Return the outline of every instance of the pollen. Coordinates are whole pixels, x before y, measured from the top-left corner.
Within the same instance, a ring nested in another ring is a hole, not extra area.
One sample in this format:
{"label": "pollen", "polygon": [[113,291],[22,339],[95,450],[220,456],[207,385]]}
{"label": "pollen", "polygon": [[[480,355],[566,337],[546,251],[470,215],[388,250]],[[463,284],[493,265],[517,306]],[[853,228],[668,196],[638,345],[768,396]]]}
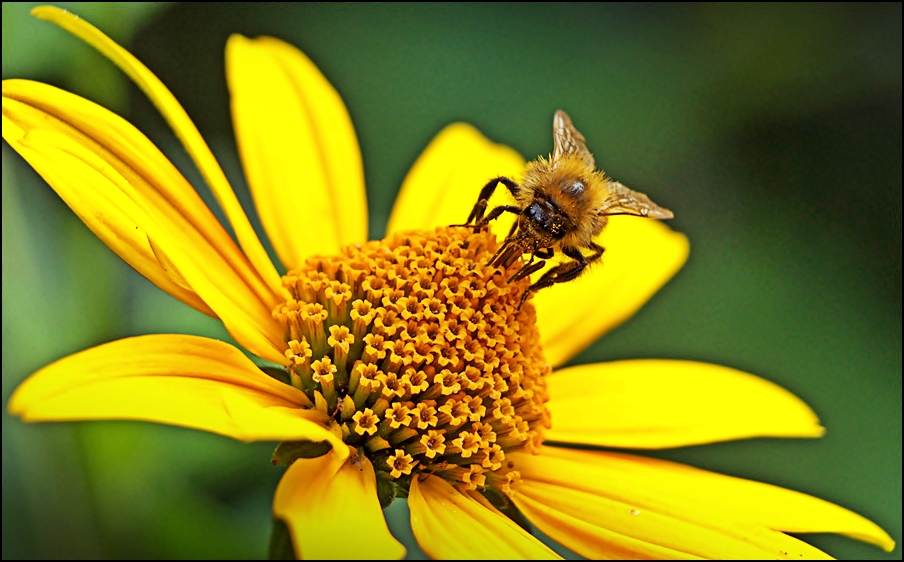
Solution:
{"label": "pollen", "polygon": [[529,301],[519,309],[520,300],[529,286],[529,279],[507,282],[522,264],[516,262],[507,269],[488,265],[499,244],[490,232],[474,232],[469,228],[449,227],[430,232],[397,233],[384,240],[349,246],[339,256],[310,258],[304,266],[283,276],[283,284],[292,296],[272,313],[285,327],[288,381],[310,399],[310,407],[323,411],[358,455],[364,455],[405,495],[412,479],[422,474],[433,474],[463,488],[509,493],[520,478],[504,459],[513,451],[536,451],[549,424],[545,376],[550,370],[540,349],[534,309]]}

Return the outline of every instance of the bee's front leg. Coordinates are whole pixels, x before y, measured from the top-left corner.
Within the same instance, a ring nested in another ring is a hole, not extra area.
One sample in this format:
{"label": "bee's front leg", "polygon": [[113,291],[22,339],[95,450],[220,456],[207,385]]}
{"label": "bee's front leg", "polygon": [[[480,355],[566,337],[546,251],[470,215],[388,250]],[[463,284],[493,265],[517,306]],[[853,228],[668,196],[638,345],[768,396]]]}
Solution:
{"label": "bee's front leg", "polygon": [[515,182],[505,177],[498,177],[488,182],[481,190],[477,201],[467,219],[465,224],[451,226],[470,226],[474,228],[480,228],[506,211],[516,213],[520,213],[520,208],[513,206],[504,206],[495,208],[485,219],[484,215],[490,198],[499,184],[505,185],[513,196],[517,196],[520,188]]}

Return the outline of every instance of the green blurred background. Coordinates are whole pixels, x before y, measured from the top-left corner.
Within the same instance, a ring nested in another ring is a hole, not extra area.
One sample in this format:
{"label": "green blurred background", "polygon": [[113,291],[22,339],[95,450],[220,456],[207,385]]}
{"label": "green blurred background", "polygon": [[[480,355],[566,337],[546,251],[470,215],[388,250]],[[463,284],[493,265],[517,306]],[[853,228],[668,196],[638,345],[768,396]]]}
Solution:
{"label": "green blurred background", "polygon": [[[829,433],[814,441],[763,439],[655,453],[660,457],[809,492],[860,512],[901,541],[901,4],[761,5],[338,5],[138,5],[63,3],[128,47],[174,91],[210,143],[244,201],[247,196],[232,136],[223,66],[223,46],[230,33],[279,36],[303,49],[342,94],[356,125],[364,156],[373,237],[380,236],[403,175],[432,136],[453,120],[467,121],[530,158],[551,151],[550,121],[555,108],[567,109],[606,171],[676,212],[671,225],[691,237],[689,264],[637,316],[576,358],[573,363],[640,357],[682,358],[721,363],[763,376],[797,393],[817,411]],[[141,423],[24,424],[3,412],[2,555],[6,557],[260,557],[266,553],[272,494],[282,471],[269,465],[273,443],[243,444],[201,432]],[[228,337],[219,325],[155,289],[100,243],[4,142],[2,156],[2,403],[25,376],[55,359],[97,344],[130,335],[170,332]],[[3,3],[2,76],[43,80],[93,99],[128,117],[166,152],[209,200],[181,148],[147,101],[113,66],[63,31],[26,15],[32,4]],[[890,553],[840,537],[819,535],[807,539],[840,558],[901,558],[901,547]],[[403,502],[389,509],[391,529],[411,545]]]}

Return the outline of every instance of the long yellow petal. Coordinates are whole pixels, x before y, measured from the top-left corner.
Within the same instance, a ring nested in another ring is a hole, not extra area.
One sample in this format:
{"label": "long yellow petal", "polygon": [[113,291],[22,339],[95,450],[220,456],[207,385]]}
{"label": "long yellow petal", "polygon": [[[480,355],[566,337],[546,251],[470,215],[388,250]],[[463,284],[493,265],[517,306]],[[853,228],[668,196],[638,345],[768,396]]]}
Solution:
{"label": "long yellow petal", "polygon": [[283,264],[290,270],[302,265],[305,258],[314,255],[334,254],[347,245],[367,241],[367,213],[362,160],[351,119],[339,95],[315,65],[296,48],[273,38],[249,39],[233,34],[226,46],[226,64],[236,136],[246,175],[262,222]]}
{"label": "long yellow petal", "polygon": [[250,261],[274,294],[284,294],[280,278],[250,223],[218,163],[197,129],[175,97],[152,72],[132,55],[92,25],[64,10],[49,6],[41,6],[32,10],[32,14],[37,18],[49,21],[63,28],[92,46],[127,74],[155,105],[177,135],[213,192],[231,224],[240,245]]}
{"label": "long yellow petal", "polygon": [[274,515],[285,522],[290,530],[296,555],[300,559],[399,559],[405,556],[405,549],[389,532],[378,501],[374,469],[367,457],[354,455],[347,460],[331,453],[318,458],[297,460],[287,469],[276,490],[273,507]]}
{"label": "long yellow petal", "polygon": [[598,338],[630,317],[645,303],[681,268],[688,256],[689,245],[685,235],[673,231],[663,223],[651,219],[627,216],[610,217],[609,223],[598,241],[606,249],[599,264],[592,265],[579,279],[541,290],[531,299],[537,310],[537,320],[546,359],[554,366],[561,365]]}
{"label": "long yellow petal", "polygon": [[[568,511],[575,516],[587,515],[607,530],[626,534],[657,545],[703,556],[741,557],[730,551],[707,553],[697,550],[717,543],[702,541],[703,535],[691,530],[666,539],[653,524],[642,538],[634,533],[646,525],[645,516],[667,517],[686,525],[691,525],[743,540],[753,546],[767,550],[769,557],[800,554],[810,558],[818,552],[779,532],[810,533],[839,533],[892,550],[895,543],[882,529],[862,516],[826,501],[798,492],[763,483],[718,474],[671,462],[618,453],[574,450],[547,446],[537,455],[518,453],[507,456],[528,484],[517,492],[541,504]],[[579,506],[594,504],[600,512],[582,511]],[[664,533],[680,528],[670,523],[663,526]],[[526,512],[531,521],[545,529]],[[569,506],[572,501],[578,502],[578,507]],[[701,545],[690,544],[700,539]],[[531,509],[545,511],[534,505]]]}
{"label": "long yellow petal", "polygon": [[[95,234],[121,258],[163,290],[192,307],[211,316],[216,316],[197,294],[174,277],[158,259],[153,250],[145,233],[135,228],[135,223],[128,218],[129,212],[118,206],[110,207],[110,202],[95,191],[77,194],[59,191],[65,186],[52,186]],[[12,148],[29,160],[28,149],[21,144],[25,136],[36,125],[65,134],[73,135],[71,127],[50,117],[42,111],[6,96],[8,91],[18,86],[30,87],[31,83],[6,79],[3,83],[3,98],[2,135]],[[80,204],[72,206],[77,195]]]}
{"label": "long yellow petal", "polygon": [[815,414],[805,403],[788,391],[764,379],[726,367],[705,363],[671,360],[627,360],[578,366],[560,370],[546,377],[553,426],[545,435],[546,440],[589,445],[630,448],[665,448],[755,437],[820,437],[824,432]]}
{"label": "long yellow petal", "polygon": [[[491,179],[501,176],[516,179],[524,169],[524,159],[510,147],[491,142],[472,126],[462,123],[456,123],[446,127],[433,139],[412,167],[405,179],[395,202],[387,228],[387,234],[400,231],[417,229],[430,230],[436,227],[464,223],[477,200],[481,188]],[[500,185],[491,203],[512,204],[513,200],[504,186]],[[511,218],[494,221],[493,231],[504,236],[512,222]]]}
{"label": "long yellow petal", "polygon": [[61,359],[36,372],[19,386],[9,400],[9,412],[29,422],[119,419],[156,422],[204,430],[245,441],[264,440],[298,440],[329,441],[343,456],[348,447],[323,427],[326,417],[315,410],[302,409],[305,398],[299,390],[279,382],[264,374],[238,349],[226,343],[206,338],[182,335],[146,335],[107,343]]}
{"label": "long yellow petal", "polygon": [[270,314],[279,297],[273,294],[180,175],[139,131],[108,111],[77,96],[40,83],[17,80],[3,82],[4,137],[42,175],[68,205],[113,249],[159,286],[195,306],[199,296],[204,305],[195,307],[218,316],[237,341],[254,353],[271,361],[285,362],[283,328]]}
{"label": "long yellow petal", "polygon": [[[19,120],[25,134],[31,130],[48,128],[71,136],[77,141],[85,141],[99,153],[108,152],[112,157],[110,163],[122,174],[137,175],[136,194],[142,197],[144,205],[154,208],[167,215],[178,215],[206,246],[205,251],[218,254],[260,300],[271,307],[279,300],[260,277],[197,193],[182,175],[150,140],[130,123],[105,108],[78,96],[45,84],[24,80],[4,80],[3,95],[5,99],[16,100],[27,107],[16,105],[4,110],[4,115],[13,120]],[[41,115],[18,114],[22,111],[29,111],[28,106],[56,119]]]}
{"label": "long yellow petal", "polygon": [[411,483],[408,501],[411,512],[411,526],[418,543],[427,554],[436,559],[561,559],[553,551],[496,509],[478,494],[471,495],[461,492],[439,477],[429,475],[424,482],[415,477]]}
{"label": "long yellow petal", "polygon": [[803,542],[784,534],[750,525],[730,524],[724,521],[715,529],[647,508],[641,510],[635,503],[619,501],[563,486],[524,480],[514,501],[522,513],[545,534],[581,555],[591,558],[640,559],[797,559],[826,559],[830,557]]}

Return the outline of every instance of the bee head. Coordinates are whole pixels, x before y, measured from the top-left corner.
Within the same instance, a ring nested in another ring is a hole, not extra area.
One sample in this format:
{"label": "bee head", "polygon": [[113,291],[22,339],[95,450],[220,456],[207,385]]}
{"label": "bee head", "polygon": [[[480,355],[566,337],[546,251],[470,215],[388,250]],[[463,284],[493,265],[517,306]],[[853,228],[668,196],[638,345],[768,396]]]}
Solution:
{"label": "bee head", "polygon": [[552,201],[548,200],[539,200],[535,199],[523,212],[523,216],[541,233],[556,241],[562,240],[567,232],[567,228],[562,211],[558,209]]}

